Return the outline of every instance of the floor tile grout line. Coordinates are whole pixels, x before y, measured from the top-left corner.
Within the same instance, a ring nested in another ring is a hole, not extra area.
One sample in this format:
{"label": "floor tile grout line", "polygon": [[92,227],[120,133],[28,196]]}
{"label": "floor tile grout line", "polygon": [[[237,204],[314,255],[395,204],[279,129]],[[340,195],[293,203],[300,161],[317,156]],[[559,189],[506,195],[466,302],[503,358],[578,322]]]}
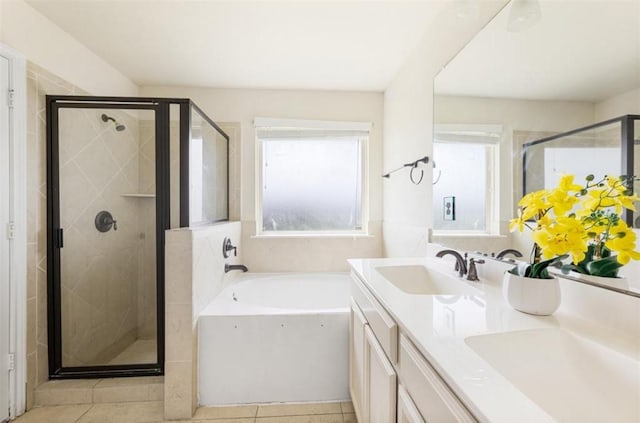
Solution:
{"label": "floor tile grout line", "polygon": [[85,412],[76,419],[74,423],[76,423],[78,422],[93,408],[94,404],[92,403],[93,404],[89,404],[89,406]]}

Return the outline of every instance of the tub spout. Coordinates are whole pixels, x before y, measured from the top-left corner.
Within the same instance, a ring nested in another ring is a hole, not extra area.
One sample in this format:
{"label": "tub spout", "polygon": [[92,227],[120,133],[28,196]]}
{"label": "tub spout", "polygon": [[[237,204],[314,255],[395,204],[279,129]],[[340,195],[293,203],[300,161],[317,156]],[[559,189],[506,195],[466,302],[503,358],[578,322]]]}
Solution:
{"label": "tub spout", "polygon": [[231,265],[227,263],[225,263],[225,273],[227,273],[234,270],[242,270],[242,272],[247,272],[248,270],[247,266],[243,265]]}

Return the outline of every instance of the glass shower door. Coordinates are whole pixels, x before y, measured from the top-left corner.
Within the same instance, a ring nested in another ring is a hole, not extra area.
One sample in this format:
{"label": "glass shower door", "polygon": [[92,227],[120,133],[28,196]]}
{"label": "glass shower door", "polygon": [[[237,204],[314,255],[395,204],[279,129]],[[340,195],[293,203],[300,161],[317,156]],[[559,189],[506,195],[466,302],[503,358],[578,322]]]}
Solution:
{"label": "glass shower door", "polygon": [[59,107],[57,131],[59,218],[59,325],[60,343],[58,352],[62,368],[79,368],[88,369],[106,366],[125,368],[136,365],[153,365],[159,362],[157,317],[156,166],[156,109],[151,106],[130,109],[84,105],[80,108],[64,104]]}

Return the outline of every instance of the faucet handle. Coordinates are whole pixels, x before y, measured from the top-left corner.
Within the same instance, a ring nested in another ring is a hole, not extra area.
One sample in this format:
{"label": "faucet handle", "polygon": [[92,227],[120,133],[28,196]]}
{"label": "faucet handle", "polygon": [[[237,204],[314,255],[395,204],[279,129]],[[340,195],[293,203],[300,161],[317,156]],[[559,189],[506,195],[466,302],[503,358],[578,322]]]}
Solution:
{"label": "faucet handle", "polygon": [[484,264],[486,260],[482,259],[477,260],[472,257],[469,261],[467,280],[472,281],[479,281],[479,277],[478,279],[476,264]]}
{"label": "faucet handle", "polygon": [[233,245],[232,244],[230,238],[225,237],[223,243],[223,256],[224,258],[228,258],[230,256],[229,251],[233,251],[235,257],[236,255],[237,257],[237,247]]}

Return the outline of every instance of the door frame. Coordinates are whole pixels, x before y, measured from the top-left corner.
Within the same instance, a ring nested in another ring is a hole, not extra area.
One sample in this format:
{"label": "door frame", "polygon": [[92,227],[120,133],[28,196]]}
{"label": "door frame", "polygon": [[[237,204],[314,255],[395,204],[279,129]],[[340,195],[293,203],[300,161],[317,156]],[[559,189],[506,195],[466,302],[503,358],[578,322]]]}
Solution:
{"label": "door frame", "polygon": [[[47,130],[47,259],[48,345],[49,379],[142,376],[163,375],[164,369],[164,243],[165,230],[169,229],[170,203],[169,182],[169,103],[154,100],[134,97],[103,97],[81,96],[46,95]],[[64,109],[84,109],[109,109],[148,110],[154,112],[155,122],[156,170],[155,174],[156,188],[156,276],[157,362],[150,363],[114,365],[64,366],[62,354],[62,337],[61,248],[63,248],[63,237],[60,219],[59,140],[59,110]]]}
{"label": "door frame", "polygon": [[14,368],[9,374],[9,415],[12,419],[25,412],[26,403],[26,317],[27,221],[27,188],[26,113],[26,60],[22,54],[0,43],[0,55],[9,60],[9,82],[13,100],[9,110],[10,128],[9,146],[10,150],[10,218],[13,223],[13,236],[10,240],[10,269],[9,284],[10,294],[9,349],[14,358]]}

